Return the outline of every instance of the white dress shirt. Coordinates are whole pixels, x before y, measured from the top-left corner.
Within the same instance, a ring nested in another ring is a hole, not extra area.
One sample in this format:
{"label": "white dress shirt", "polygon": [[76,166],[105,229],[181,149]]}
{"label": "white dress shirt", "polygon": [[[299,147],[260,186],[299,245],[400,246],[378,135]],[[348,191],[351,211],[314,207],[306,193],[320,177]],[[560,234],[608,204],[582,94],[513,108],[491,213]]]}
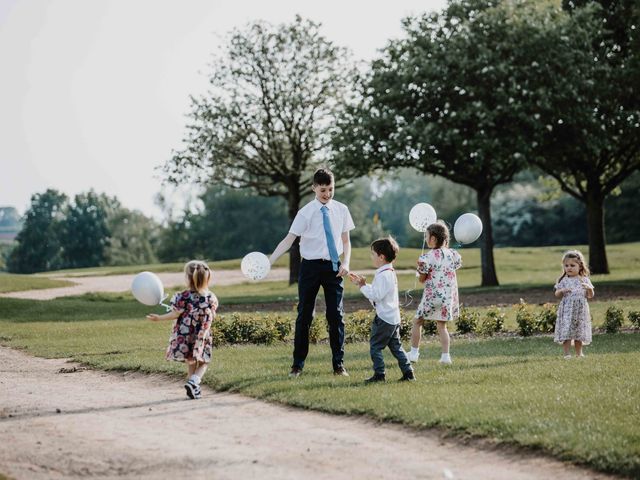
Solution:
{"label": "white dress shirt", "polygon": [[[310,260],[322,259],[330,261],[330,256],[324,229],[323,216],[321,209],[324,205],[316,198],[299,210],[288,232],[300,237],[300,253],[302,258]],[[342,234],[355,228],[353,221],[347,206],[332,199],[326,205],[331,225],[331,229],[338,255],[343,254]]]}
{"label": "white dress shirt", "polygon": [[372,285],[366,284],[359,289],[371,302],[375,307],[377,316],[384,321],[392,325],[396,325],[400,323],[399,299],[398,291],[397,278],[392,264],[389,263],[377,268]]}

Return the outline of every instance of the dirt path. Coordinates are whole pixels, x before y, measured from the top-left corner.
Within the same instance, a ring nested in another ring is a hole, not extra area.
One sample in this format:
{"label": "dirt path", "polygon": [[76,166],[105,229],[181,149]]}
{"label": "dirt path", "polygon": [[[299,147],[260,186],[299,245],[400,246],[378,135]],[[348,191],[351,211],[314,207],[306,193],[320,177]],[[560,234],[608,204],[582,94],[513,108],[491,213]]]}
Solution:
{"label": "dirt path", "polygon": [[[80,295],[91,292],[118,292],[129,291],[135,274],[126,275],[115,275],[88,277],[50,277],[48,278],[70,281],[75,283],[75,285],[64,287],[3,293],[0,297],[21,298],[26,299],[47,300],[59,297]],[[215,285],[232,285],[247,282],[247,278],[238,270],[220,270],[215,272]],[[184,284],[184,275],[181,271],[177,273],[161,273],[157,274],[166,289]],[[273,269],[266,280],[273,281],[289,279],[289,273],[287,269]]]}
{"label": "dirt path", "polygon": [[60,369],[72,369],[73,365],[62,359],[49,360],[32,357],[0,346],[0,473],[15,479],[99,478],[104,479],[174,479],[183,476],[195,479],[352,479],[367,478],[446,479],[604,479],[609,477],[544,457],[511,453],[461,445],[431,432],[420,432],[392,425],[383,425],[362,419],[334,416],[269,404],[239,395],[218,393],[205,389],[201,401],[186,400],[181,383],[162,377],[137,374],[115,374],[82,369],[74,373],[60,373]]}

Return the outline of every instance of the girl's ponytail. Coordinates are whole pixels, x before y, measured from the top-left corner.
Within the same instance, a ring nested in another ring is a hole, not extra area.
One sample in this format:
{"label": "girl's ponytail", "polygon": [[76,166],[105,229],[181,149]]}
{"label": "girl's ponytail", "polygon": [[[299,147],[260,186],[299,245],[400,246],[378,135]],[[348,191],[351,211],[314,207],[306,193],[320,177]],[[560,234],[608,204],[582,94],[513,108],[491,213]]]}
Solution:
{"label": "girl's ponytail", "polygon": [[210,277],[210,270],[208,266],[204,261],[192,260],[185,265],[185,273],[189,282],[189,289],[201,293],[207,290]]}

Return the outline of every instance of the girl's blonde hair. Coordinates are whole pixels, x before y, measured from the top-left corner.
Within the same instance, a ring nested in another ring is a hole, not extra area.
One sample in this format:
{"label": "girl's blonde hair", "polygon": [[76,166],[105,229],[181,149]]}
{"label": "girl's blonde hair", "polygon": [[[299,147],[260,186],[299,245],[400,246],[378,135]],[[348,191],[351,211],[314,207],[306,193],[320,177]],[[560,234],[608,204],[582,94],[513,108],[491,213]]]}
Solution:
{"label": "girl's blonde hair", "polygon": [[210,277],[210,270],[208,266],[204,261],[196,260],[192,260],[185,264],[184,271],[189,283],[189,289],[201,293],[207,290]]}
{"label": "girl's blonde hair", "polygon": [[[562,260],[563,266],[566,259],[573,259],[578,261],[579,265],[579,270],[578,275],[586,277],[590,275],[590,271],[582,253],[578,250],[569,250],[564,253]],[[566,276],[566,272],[564,272],[564,266],[563,268],[563,272],[559,280],[560,280]]]}
{"label": "girl's blonde hair", "polygon": [[427,228],[426,232],[428,236],[433,236],[436,240],[436,248],[440,248],[443,246],[448,247],[450,236],[449,230],[446,224],[443,221],[439,220],[437,222],[430,224]]}

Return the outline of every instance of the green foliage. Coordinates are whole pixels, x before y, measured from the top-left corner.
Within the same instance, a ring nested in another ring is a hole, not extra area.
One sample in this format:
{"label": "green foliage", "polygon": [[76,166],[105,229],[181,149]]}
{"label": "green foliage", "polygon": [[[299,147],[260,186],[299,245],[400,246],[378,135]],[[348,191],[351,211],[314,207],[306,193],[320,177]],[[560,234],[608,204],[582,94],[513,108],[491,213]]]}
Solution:
{"label": "green foliage", "polygon": [[127,209],[114,202],[115,208],[110,209],[107,222],[110,238],[105,250],[105,258],[104,263],[111,266],[132,265],[142,265],[156,263],[158,259],[155,252],[158,247],[160,226],[152,219],[139,212]]}
{"label": "green foliage", "polygon": [[108,227],[107,218],[112,207],[116,207],[117,200],[104,194],[98,195],[93,190],[76,195],[73,202],[68,206],[62,219],[59,240],[62,247],[62,262],[63,268],[80,268],[100,265],[104,263],[111,233]]}
{"label": "green foliage", "polygon": [[538,327],[535,315],[530,305],[521,300],[521,302],[515,306],[516,312],[516,321],[518,329],[518,333],[523,337],[530,336],[536,333]]}
{"label": "green foliage", "polygon": [[542,309],[538,312],[536,320],[536,332],[549,333],[554,332],[557,315],[557,304],[545,303],[542,307]]}
{"label": "green foliage", "polygon": [[486,336],[491,336],[502,331],[504,326],[506,315],[499,307],[495,307],[486,311],[485,315],[482,322],[477,330],[479,334]]}
{"label": "green foliage", "polygon": [[180,219],[171,221],[162,232],[158,254],[162,261],[183,261],[193,258],[206,258],[212,260],[228,259],[241,257],[251,251],[271,252],[283,236],[287,226],[286,202],[281,198],[272,197],[268,198],[260,197],[247,190],[238,190],[218,185],[211,185],[199,197],[203,207],[195,212],[186,211]]}
{"label": "green foliage", "polygon": [[622,309],[613,305],[608,307],[605,313],[605,319],[603,325],[604,329],[606,333],[617,333],[620,329],[624,322],[624,313]]}
{"label": "green foliage", "polygon": [[328,338],[328,324],[324,316],[321,317],[315,316],[311,324],[309,332],[309,341],[314,344],[316,344],[325,339]]}
{"label": "green foliage", "polygon": [[232,313],[228,316],[221,316],[217,317],[212,326],[212,332],[214,345],[218,346],[222,344],[245,344],[245,343],[270,345],[278,341],[283,341],[287,339],[291,332],[291,319],[287,316],[284,317],[277,314],[264,315],[260,313],[249,314],[237,313]]}
{"label": "green foliage", "polygon": [[15,273],[30,273],[58,268],[63,264],[62,257],[62,246],[60,242],[60,233],[62,221],[68,200],[66,195],[52,189],[48,189],[43,193],[31,196],[31,205],[26,213],[23,226],[16,238],[17,244],[10,254],[7,263],[8,271]]}
{"label": "green foliage", "polygon": [[472,333],[476,332],[478,324],[480,319],[480,315],[478,311],[469,309],[465,307],[461,307],[459,317],[455,321],[456,327],[456,331],[461,334]]}
{"label": "green foliage", "polygon": [[640,311],[629,311],[628,314],[628,319],[631,324],[636,328],[640,328]]}

